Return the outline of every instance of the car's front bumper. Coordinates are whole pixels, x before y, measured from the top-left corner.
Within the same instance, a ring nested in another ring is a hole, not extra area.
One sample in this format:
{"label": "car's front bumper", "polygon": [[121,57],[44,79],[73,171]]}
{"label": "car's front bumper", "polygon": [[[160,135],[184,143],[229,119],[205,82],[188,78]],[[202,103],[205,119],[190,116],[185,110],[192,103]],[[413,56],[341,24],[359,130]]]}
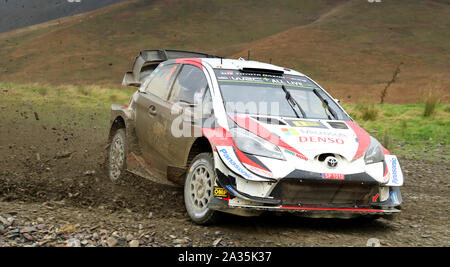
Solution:
{"label": "car's front bumper", "polygon": [[273,206],[261,205],[237,204],[230,204],[227,200],[215,198],[209,203],[209,207],[214,210],[245,216],[250,216],[259,215],[263,212],[284,212],[295,213],[304,216],[326,218],[349,218],[363,216],[381,216],[379,217],[387,216],[399,213],[401,209],[393,208],[382,209],[374,208],[369,208],[365,209],[359,208],[338,208],[316,207],[307,207],[297,206],[299,207],[277,205]]}
{"label": "car's front bumper", "polygon": [[399,187],[388,187],[383,194],[380,190],[382,185],[364,175],[354,176],[348,181],[321,180],[314,176],[297,178],[291,177],[272,182],[270,193],[266,197],[252,195],[237,189],[236,181],[244,179],[230,173],[226,175],[216,168],[217,176],[217,186],[227,191],[227,196],[216,196],[209,204],[210,209],[247,216],[257,215],[264,211],[275,212],[294,212],[305,216],[320,217],[348,218],[368,215],[383,216],[395,214],[400,212],[401,198]]}

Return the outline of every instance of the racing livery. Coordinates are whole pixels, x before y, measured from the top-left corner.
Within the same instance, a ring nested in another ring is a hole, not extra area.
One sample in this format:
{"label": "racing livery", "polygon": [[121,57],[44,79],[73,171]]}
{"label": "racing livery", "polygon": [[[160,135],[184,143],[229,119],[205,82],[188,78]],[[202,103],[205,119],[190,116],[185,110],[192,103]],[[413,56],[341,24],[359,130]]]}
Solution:
{"label": "racing livery", "polygon": [[128,105],[112,105],[108,170],[109,177],[114,181],[120,178],[126,170],[159,183],[183,186],[186,209],[193,221],[200,224],[212,223],[224,212],[247,216],[258,215],[265,211],[290,211],[300,215],[322,217],[344,217],[367,216],[373,218],[391,215],[400,212],[402,200],[399,188],[403,185],[403,176],[397,157],[391,154],[379,142],[360,127],[322,87],[305,75],[293,70],[255,61],[225,59],[202,53],[168,50],[146,50],[140,52],[133,65],[132,71],[125,75],[123,84],[140,87],[132,96]]}

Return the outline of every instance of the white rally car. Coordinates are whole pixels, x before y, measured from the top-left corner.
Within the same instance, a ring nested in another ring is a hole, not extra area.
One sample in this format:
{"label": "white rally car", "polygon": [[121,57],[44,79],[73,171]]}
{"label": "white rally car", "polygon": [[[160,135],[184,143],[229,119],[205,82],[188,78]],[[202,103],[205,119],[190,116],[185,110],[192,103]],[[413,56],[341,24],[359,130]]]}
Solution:
{"label": "white rally car", "polygon": [[402,200],[399,188],[403,185],[403,175],[396,156],[390,154],[379,142],[360,127],[326,91],[310,78],[294,70],[254,61],[226,59],[199,53],[169,50],[148,50],[140,52],[134,63],[132,71],[125,75],[123,85],[139,86],[128,105],[112,105],[108,174],[113,181],[120,178],[126,170],[159,183],[183,186],[186,209],[193,221],[200,224],[210,223],[216,220],[221,211],[246,216],[257,215],[264,211],[288,212],[319,217],[346,217],[365,216],[376,218],[400,212]]}

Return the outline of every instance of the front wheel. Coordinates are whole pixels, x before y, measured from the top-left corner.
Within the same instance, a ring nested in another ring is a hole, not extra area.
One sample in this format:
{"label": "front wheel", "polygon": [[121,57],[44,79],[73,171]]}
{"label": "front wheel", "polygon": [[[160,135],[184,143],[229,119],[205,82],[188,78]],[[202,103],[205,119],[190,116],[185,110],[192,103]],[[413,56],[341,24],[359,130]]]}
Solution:
{"label": "front wheel", "polygon": [[219,212],[209,209],[208,204],[213,197],[214,187],[216,176],[214,169],[214,162],[212,153],[201,153],[194,158],[190,167],[187,173],[184,189],[184,199],[187,212],[192,220],[198,224],[211,224],[217,221],[220,215]]}
{"label": "front wheel", "polygon": [[125,129],[118,129],[114,134],[111,140],[108,153],[108,176],[111,181],[115,182],[124,175],[126,164],[126,153],[127,149]]}

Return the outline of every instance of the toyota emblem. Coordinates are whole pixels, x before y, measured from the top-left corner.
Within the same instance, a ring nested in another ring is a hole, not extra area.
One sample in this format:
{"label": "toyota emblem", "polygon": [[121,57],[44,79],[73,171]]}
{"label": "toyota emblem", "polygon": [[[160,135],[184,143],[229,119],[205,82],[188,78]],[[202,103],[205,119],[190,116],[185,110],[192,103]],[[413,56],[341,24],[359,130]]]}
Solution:
{"label": "toyota emblem", "polygon": [[338,163],[338,160],[334,157],[327,157],[326,162],[326,163],[329,168],[333,168],[337,167]]}

